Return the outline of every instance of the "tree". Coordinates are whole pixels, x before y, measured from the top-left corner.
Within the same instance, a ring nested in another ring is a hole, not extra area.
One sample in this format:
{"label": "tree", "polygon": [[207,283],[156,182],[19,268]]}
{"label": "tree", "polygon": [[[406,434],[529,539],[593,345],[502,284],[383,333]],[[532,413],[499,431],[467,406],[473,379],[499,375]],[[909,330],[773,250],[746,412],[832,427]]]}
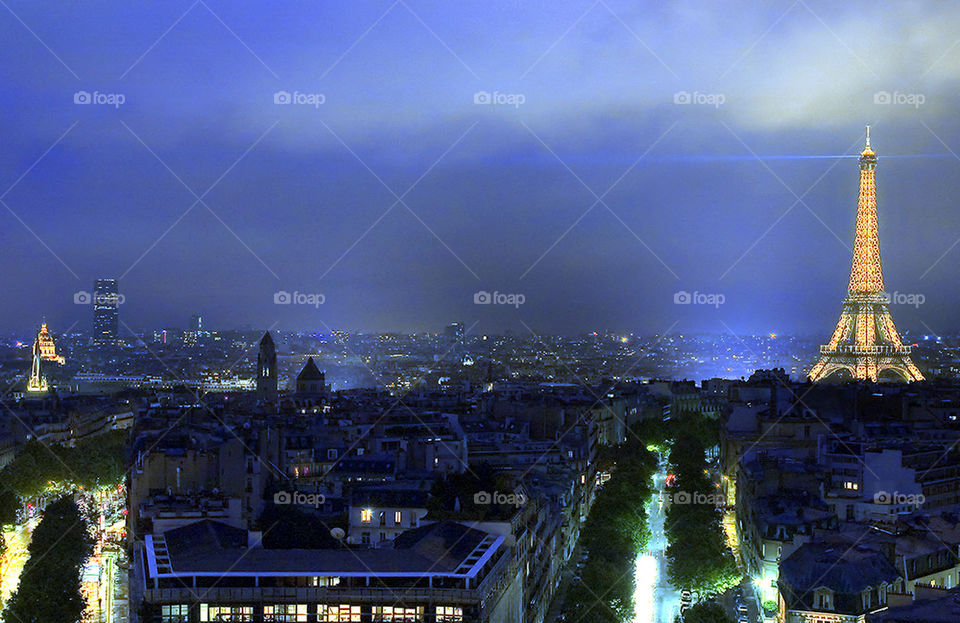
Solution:
{"label": "tree", "polygon": [[667,574],[671,583],[678,588],[694,590],[704,594],[720,593],[740,581],[740,575],[733,556],[728,548],[715,498],[719,493],[706,473],[705,446],[713,444],[709,436],[713,429],[711,425],[698,423],[695,414],[686,414],[681,418],[676,439],[671,448],[670,458],[675,474],[673,502],[667,510],[665,529],[669,543],[666,553],[668,560]]}
{"label": "tree", "polygon": [[0,492],[0,526],[7,524],[12,524],[16,523],[17,513],[21,506],[20,500],[14,492],[8,489],[2,489]]}
{"label": "tree", "polygon": [[8,602],[3,618],[7,621],[20,621],[34,623],[67,623],[80,621],[84,608],[84,600],[80,590],[82,566],[92,553],[92,540],[88,533],[86,524],[76,504],[71,497],[65,496],[48,505],[33,535],[28,551],[29,557],[22,572],[19,586]]}

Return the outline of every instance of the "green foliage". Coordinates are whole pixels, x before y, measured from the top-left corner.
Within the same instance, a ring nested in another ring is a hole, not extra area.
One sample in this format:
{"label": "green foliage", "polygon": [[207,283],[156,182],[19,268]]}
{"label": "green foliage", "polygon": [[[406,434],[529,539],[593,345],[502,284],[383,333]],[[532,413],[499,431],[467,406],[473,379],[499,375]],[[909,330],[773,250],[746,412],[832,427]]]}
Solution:
{"label": "green foliage", "polygon": [[3,614],[3,620],[37,623],[67,623],[79,621],[84,608],[84,600],[80,590],[82,566],[92,553],[93,544],[87,530],[87,526],[72,498],[65,496],[48,505],[33,535],[28,551],[29,557],[24,567],[17,590],[11,597]]}
{"label": "green foliage", "polygon": [[732,619],[728,617],[723,609],[719,604],[708,602],[702,602],[693,606],[686,611],[683,616],[683,623],[733,623]]}
{"label": "green foliage", "polygon": [[704,594],[716,594],[722,592],[735,585],[742,579],[735,561],[716,529],[702,527],[697,535],[687,535],[668,546],[666,553],[668,560],[667,574],[674,587],[689,589]]}
{"label": "green foliage", "polygon": [[126,448],[129,432],[125,430],[116,430],[80,441],[74,448],[58,445],[47,446],[35,440],[27,442],[11,463],[0,471],[0,480],[22,499],[33,498],[51,490],[54,486],[79,487],[89,490],[102,486],[114,486],[124,481],[126,466]]}
{"label": "green foliage", "polygon": [[6,489],[0,489],[0,526],[7,524],[14,524],[16,521],[16,514],[21,505],[19,498],[12,490]]}
{"label": "green foliage", "polygon": [[[665,530],[669,543],[666,553],[668,561],[667,574],[671,584],[680,589],[689,589],[705,594],[719,593],[736,584],[741,577],[732,554],[727,547],[719,511],[712,503],[674,504],[667,508]],[[686,426],[680,432],[671,449],[670,459],[675,475],[673,492],[698,493],[705,495],[716,495],[718,491],[705,473],[707,467],[702,436],[695,426]]]}

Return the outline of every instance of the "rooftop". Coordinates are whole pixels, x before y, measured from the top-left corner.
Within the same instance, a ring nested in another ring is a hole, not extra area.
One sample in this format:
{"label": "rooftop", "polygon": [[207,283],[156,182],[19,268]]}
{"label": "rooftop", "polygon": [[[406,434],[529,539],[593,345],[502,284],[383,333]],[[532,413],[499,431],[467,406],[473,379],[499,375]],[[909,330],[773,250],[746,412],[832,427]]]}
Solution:
{"label": "rooftop", "polygon": [[503,546],[504,539],[450,520],[430,524],[399,534],[392,544],[394,548],[362,549],[267,549],[260,546],[248,547],[248,532],[211,520],[202,520],[185,526],[169,530],[160,537],[148,534],[146,541],[148,569],[151,577],[204,576],[366,576],[371,575],[424,577],[429,576],[474,577]]}

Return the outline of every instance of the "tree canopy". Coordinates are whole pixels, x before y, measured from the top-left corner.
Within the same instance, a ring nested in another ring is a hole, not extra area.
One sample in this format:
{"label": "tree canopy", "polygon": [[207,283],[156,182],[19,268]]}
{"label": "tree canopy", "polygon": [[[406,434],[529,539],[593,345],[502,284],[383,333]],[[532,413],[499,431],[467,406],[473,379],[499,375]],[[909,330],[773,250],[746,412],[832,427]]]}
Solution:
{"label": "tree canopy", "polygon": [[82,567],[92,553],[93,545],[86,523],[72,498],[65,495],[47,506],[40,522],[34,532],[28,550],[29,557],[21,574],[19,586],[10,598],[3,614],[3,620],[36,623],[68,623],[80,621],[84,608],[84,600],[80,590]]}

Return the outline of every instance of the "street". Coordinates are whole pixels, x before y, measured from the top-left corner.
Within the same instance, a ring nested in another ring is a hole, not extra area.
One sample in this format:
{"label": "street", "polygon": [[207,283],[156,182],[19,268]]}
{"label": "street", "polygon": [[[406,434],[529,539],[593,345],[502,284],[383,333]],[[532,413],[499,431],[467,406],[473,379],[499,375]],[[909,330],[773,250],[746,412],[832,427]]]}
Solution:
{"label": "street", "polygon": [[667,581],[667,565],[665,550],[668,544],[664,531],[665,514],[666,506],[660,503],[661,495],[664,491],[666,475],[666,466],[663,462],[654,477],[656,492],[652,497],[647,508],[651,536],[649,548],[649,553],[643,553],[638,557],[636,577],[635,612],[634,623],[672,623],[679,612],[680,604],[680,594]]}

